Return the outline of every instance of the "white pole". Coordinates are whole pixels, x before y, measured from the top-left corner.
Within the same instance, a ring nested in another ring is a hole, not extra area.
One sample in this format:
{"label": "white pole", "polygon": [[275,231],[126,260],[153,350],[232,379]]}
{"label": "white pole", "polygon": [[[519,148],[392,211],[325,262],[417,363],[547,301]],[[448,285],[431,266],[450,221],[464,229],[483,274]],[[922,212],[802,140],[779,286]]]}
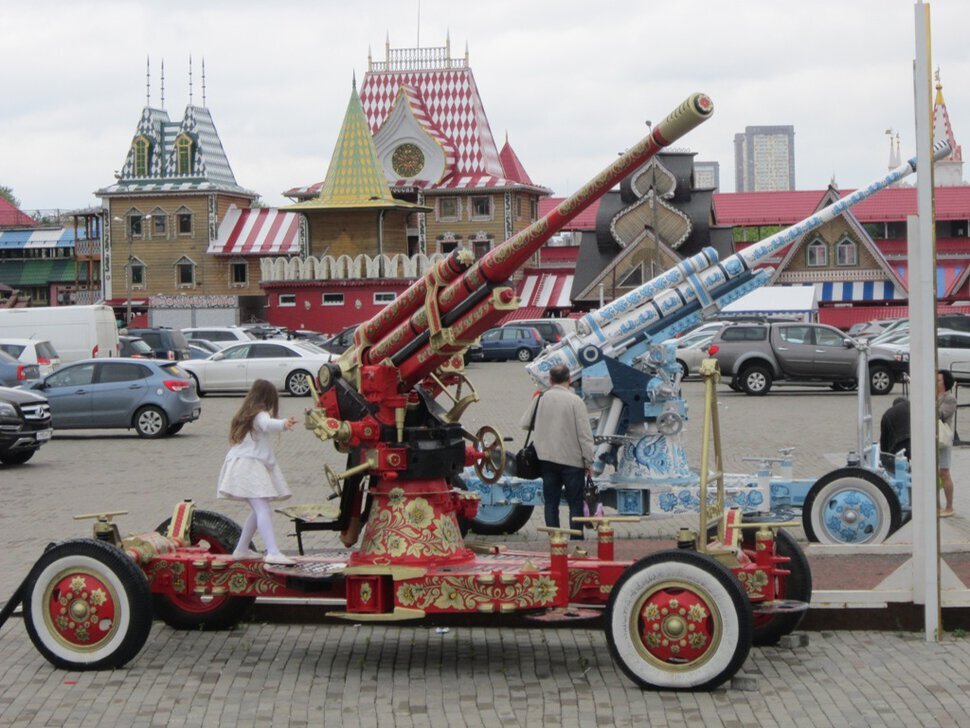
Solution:
{"label": "white pole", "polygon": [[918,216],[908,217],[909,286],[911,401],[911,442],[913,459],[912,490],[914,520],[913,573],[914,601],[924,604],[925,641],[938,641],[940,637],[940,600],[939,525],[937,516],[936,371],[936,303],[935,266],[936,256],[934,226],[931,81],[930,7],[928,3],[917,2],[915,6],[915,34],[916,48],[914,70],[915,119],[918,166],[917,174]]}

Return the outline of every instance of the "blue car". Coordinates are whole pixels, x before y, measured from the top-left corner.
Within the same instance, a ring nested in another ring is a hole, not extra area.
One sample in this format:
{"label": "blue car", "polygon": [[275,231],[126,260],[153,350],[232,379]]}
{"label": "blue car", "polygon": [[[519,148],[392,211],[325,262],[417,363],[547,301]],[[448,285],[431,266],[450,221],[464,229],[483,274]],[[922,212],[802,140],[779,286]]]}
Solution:
{"label": "blue car", "polygon": [[545,341],[537,329],[527,326],[507,326],[490,329],[481,335],[479,343],[470,347],[468,351],[468,358],[472,361],[503,361],[509,359],[516,359],[522,362],[529,362],[541,352],[545,345]]}
{"label": "blue car", "polygon": [[39,365],[22,362],[5,351],[0,350],[0,385],[7,387],[15,387],[27,385],[40,377]]}
{"label": "blue car", "polygon": [[174,361],[125,358],[100,358],[77,362],[66,366],[33,384],[31,388],[40,392],[48,399],[54,430],[115,428],[134,429],[140,437],[154,438],[177,434],[186,423],[198,419],[201,413],[201,404],[193,378]]}

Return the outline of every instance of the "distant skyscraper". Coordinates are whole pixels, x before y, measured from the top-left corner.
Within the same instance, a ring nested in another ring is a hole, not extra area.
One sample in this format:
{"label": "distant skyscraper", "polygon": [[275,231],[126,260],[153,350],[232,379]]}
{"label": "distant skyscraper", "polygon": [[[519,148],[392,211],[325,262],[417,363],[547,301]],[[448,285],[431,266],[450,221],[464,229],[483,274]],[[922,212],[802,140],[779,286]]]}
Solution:
{"label": "distant skyscraper", "polygon": [[735,186],[737,192],[764,191],[786,191],[795,189],[794,154],[794,127],[790,125],[783,126],[750,126],[745,128],[745,133],[735,134]]}
{"label": "distant skyscraper", "polygon": [[715,161],[696,161],[694,164],[694,184],[695,188],[711,188],[717,190],[719,189],[719,162]]}

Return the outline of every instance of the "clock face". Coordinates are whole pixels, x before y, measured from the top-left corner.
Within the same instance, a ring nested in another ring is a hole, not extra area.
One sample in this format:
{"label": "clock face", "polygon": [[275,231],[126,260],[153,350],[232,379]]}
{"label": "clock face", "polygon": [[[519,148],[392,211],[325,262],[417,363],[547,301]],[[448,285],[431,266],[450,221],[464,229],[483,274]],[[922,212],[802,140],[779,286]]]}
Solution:
{"label": "clock face", "polygon": [[413,177],[419,173],[423,168],[425,163],[425,158],[423,153],[419,147],[412,143],[405,143],[400,145],[394,150],[391,160],[394,171],[402,177],[407,178]]}

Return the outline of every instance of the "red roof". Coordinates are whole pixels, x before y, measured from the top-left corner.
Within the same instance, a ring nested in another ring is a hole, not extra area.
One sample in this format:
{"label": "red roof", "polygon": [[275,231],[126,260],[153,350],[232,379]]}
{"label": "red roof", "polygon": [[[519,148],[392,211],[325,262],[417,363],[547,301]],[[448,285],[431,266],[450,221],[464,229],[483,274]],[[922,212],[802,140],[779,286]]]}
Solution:
{"label": "red roof", "polygon": [[[714,211],[717,224],[729,226],[778,225],[791,225],[810,216],[816,209],[824,194],[824,190],[807,191],[720,193],[714,195]],[[917,212],[917,190],[913,187],[894,187],[884,189],[850,209],[860,223],[895,221],[905,221],[906,217]],[[935,194],[936,219],[941,220],[961,220],[970,219],[970,186],[936,187]],[[840,190],[839,194],[844,198],[855,190]]]}
{"label": "red roof", "polygon": [[500,157],[505,177],[511,180],[524,184],[533,185],[532,181],[516,154],[509,143],[506,138],[505,143],[500,153]]}
{"label": "red roof", "polygon": [[540,266],[545,267],[566,267],[575,268],[579,253],[579,246],[572,245],[568,246],[556,245],[557,246],[545,245],[540,250]]}
{"label": "red roof", "polygon": [[[561,229],[566,230],[584,230],[588,231],[595,230],[596,226],[596,218],[600,201],[596,200],[574,218]],[[540,218],[546,215],[567,198],[561,197],[547,197],[539,200],[539,214]]]}
{"label": "red roof", "polygon": [[0,197],[0,228],[7,227],[31,227],[39,224],[33,219],[24,213],[9,201],[6,198]]}
{"label": "red roof", "polygon": [[284,212],[274,208],[244,209],[231,206],[219,226],[217,239],[211,243],[207,252],[216,255],[246,255],[261,256],[294,255],[300,252],[299,230],[300,226],[300,214],[293,212]]}

